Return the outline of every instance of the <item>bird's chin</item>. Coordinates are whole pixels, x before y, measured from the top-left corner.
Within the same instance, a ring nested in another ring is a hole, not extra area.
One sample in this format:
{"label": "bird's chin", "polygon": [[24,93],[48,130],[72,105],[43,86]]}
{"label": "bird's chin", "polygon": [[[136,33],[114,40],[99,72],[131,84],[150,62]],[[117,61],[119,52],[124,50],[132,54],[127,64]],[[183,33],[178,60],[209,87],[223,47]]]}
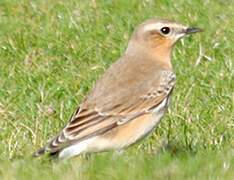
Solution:
{"label": "bird's chin", "polygon": [[174,46],[176,43],[177,42],[183,38],[185,35],[186,37],[186,33],[182,33],[180,34],[176,34],[178,35],[174,38],[173,43]]}

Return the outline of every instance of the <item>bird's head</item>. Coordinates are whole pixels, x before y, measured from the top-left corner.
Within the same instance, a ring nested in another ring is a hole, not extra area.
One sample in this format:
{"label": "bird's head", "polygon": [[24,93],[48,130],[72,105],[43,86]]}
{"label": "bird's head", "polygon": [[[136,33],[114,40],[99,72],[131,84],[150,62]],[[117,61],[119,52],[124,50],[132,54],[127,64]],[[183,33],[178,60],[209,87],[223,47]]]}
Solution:
{"label": "bird's head", "polygon": [[162,19],[152,19],[144,22],[137,27],[134,31],[131,39],[129,43],[128,50],[134,49],[138,48],[151,50],[158,53],[163,51],[168,52],[170,53],[173,47],[177,41],[187,35],[198,32],[202,31],[202,29],[198,28],[188,28],[188,27],[176,22],[170,21],[172,20]]}

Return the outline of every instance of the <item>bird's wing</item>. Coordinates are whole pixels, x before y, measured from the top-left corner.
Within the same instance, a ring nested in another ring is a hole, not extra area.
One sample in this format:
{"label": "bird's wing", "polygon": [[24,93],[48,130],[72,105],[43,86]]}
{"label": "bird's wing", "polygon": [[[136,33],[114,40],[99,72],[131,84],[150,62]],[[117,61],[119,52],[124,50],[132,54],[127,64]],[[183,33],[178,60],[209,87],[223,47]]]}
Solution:
{"label": "bird's wing", "polygon": [[[82,103],[73,114],[70,120],[63,130],[59,134],[59,135],[52,140],[50,142],[44,149],[51,153],[56,152],[65,147],[71,144],[76,143],[90,137],[102,134],[116,127],[126,123],[129,121],[133,120],[140,115],[151,112],[155,108],[170,94],[174,86],[176,80],[176,76],[173,72],[164,70],[155,78],[159,79],[156,84],[152,80],[152,82],[148,88],[139,86],[135,88],[139,96],[128,99],[125,98],[125,101],[121,101],[115,102],[112,98],[112,103],[108,105],[108,109],[106,106],[102,109],[96,108],[99,106],[88,108],[82,107]],[[138,91],[142,91],[143,88],[144,93],[140,92],[140,95]]]}

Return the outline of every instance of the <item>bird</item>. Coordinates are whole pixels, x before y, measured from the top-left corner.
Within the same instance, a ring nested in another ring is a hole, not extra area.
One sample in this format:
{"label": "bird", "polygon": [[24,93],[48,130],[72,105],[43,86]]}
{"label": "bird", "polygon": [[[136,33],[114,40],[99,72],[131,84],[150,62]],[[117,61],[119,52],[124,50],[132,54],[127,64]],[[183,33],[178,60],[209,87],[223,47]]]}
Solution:
{"label": "bird", "polygon": [[138,25],[134,30],[125,51],[122,56],[107,69],[93,87],[87,94],[82,102],[78,106],[65,126],[48,144],[34,153],[35,157],[45,154],[52,156],[56,156],[59,160],[63,160],[83,154],[87,154],[106,151],[119,151],[124,150],[150,134],[156,127],[167,111],[170,100],[176,81],[176,77],[171,62],[171,56],[174,45],[184,36],[203,31],[201,28],[190,28],[179,23],[168,19],[153,18],[145,21]]}

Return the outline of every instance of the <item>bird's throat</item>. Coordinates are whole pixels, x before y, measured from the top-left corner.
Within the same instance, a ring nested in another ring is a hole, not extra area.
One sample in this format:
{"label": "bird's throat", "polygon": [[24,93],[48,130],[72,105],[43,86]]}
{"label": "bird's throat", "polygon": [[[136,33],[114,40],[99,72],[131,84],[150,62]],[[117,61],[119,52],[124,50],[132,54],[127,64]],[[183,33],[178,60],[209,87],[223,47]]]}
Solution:
{"label": "bird's throat", "polygon": [[150,55],[152,60],[155,61],[156,61],[163,65],[165,69],[171,70],[172,68],[171,60],[171,56],[172,48],[168,48],[166,47],[162,48],[161,46],[156,46],[158,47],[155,47],[151,49],[150,50],[149,55]]}

